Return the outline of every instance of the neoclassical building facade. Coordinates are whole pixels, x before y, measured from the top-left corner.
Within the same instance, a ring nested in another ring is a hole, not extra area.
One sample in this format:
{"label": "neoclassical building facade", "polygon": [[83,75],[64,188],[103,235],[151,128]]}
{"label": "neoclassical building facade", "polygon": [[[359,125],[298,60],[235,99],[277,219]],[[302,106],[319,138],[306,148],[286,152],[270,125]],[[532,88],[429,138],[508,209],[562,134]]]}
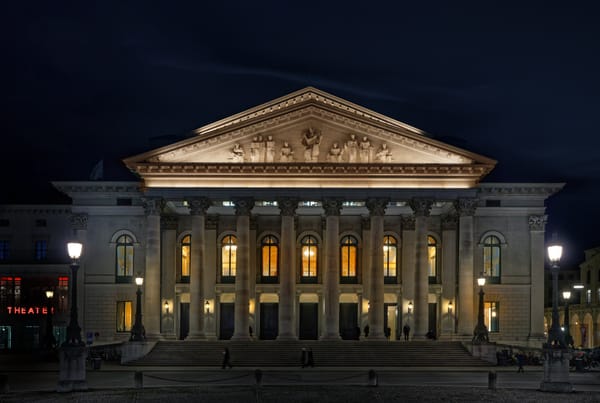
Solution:
{"label": "neoclassical building facade", "polygon": [[482,183],[496,161],[432,139],[418,129],[313,88],[309,87],[201,128],[189,139],[123,160],[140,179],[134,182],[54,182],[54,186],[72,198],[70,209],[74,234],[84,245],[80,281],[80,315],[84,330],[104,340],[128,339],[135,307],[135,275],[143,276],[143,321],[148,339],[364,339],[367,324],[369,340],[399,340],[403,325],[409,324],[412,338],[424,338],[429,331],[441,339],[471,340],[477,319],[478,275],[486,275],[484,314],[492,341],[540,344],[544,338],[545,200],[564,186],[558,183]]}

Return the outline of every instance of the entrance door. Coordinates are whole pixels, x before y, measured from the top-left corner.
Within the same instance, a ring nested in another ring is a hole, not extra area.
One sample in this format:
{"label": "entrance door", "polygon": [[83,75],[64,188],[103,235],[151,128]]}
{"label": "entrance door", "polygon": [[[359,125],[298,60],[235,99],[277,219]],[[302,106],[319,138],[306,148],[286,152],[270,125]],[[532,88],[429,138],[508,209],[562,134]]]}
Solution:
{"label": "entrance door", "polygon": [[339,314],[339,327],[340,335],[343,340],[349,340],[358,339],[360,332],[358,325],[358,303],[340,303]]}
{"label": "entrance door", "polygon": [[184,340],[187,336],[189,332],[189,303],[180,303],[180,317],[179,321],[180,325],[179,338],[180,340]]}
{"label": "entrance door", "polygon": [[234,332],[234,303],[220,303],[220,326],[219,339],[225,340],[229,340],[232,336]]}
{"label": "entrance door", "polygon": [[278,332],[278,303],[260,303],[260,339],[265,340],[273,340],[277,338]]}
{"label": "entrance door", "polygon": [[300,303],[300,313],[299,318],[300,322],[299,331],[299,339],[304,340],[318,340],[318,303]]}
{"label": "entrance door", "polygon": [[397,340],[397,304],[393,303],[384,303],[384,333],[388,339],[393,340]]}
{"label": "entrance door", "polygon": [[429,325],[428,330],[432,332],[434,338],[437,338],[437,303],[429,303]]}

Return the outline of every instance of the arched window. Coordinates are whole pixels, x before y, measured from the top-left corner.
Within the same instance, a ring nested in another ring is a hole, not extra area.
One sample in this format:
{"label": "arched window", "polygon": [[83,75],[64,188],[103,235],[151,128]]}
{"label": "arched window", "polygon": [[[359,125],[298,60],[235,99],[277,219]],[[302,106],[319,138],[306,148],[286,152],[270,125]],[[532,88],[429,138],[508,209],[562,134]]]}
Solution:
{"label": "arched window", "polygon": [[261,244],[262,267],[261,274],[263,282],[267,282],[276,281],[278,276],[278,254],[279,250],[278,239],[275,237],[270,235],[263,238]]}
{"label": "arched window", "polygon": [[352,236],[344,236],[341,241],[340,249],[341,277],[341,283],[353,283],[357,281],[357,248],[358,243],[356,238]]}
{"label": "arched window", "polygon": [[120,235],[116,242],[116,278],[117,282],[131,282],[133,277],[134,249],[134,240],[128,235]]}
{"label": "arched window", "polygon": [[501,241],[497,236],[491,235],[484,238],[483,243],[483,274],[487,277],[489,282],[494,283],[500,283],[501,267],[501,256],[500,252],[501,246]]}
{"label": "arched window", "polygon": [[428,269],[429,283],[437,283],[437,266],[438,262],[437,255],[437,242],[435,238],[431,236],[428,236]]}
{"label": "arched window", "polygon": [[397,282],[397,240],[393,236],[384,236],[383,245],[383,255],[384,283],[393,283]]}
{"label": "arched window", "polygon": [[181,256],[180,279],[181,282],[189,282],[191,266],[191,235],[185,235],[181,241]]}
{"label": "arched window", "polygon": [[223,282],[233,282],[236,274],[236,264],[237,260],[236,256],[237,246],[237,238],[232,235],[228,235],[223,238],[221,250],[222,250],[222,267],[221,274]]}
{"label": "arched window", "polygon": [[302,282],[316,282],[317,278],[317,269],[318,247],[317,241],[315,237],[308,235],[303,238],[301,243],[302,267]]}

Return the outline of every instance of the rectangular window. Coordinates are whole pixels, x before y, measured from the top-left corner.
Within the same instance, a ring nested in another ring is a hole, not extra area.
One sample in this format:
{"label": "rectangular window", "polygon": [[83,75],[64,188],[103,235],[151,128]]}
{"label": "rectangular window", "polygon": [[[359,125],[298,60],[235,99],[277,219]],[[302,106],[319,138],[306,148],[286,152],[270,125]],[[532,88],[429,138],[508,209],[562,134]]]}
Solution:
{"label": "rectangular window", "polygon": [[60,312],[67,312],[68,308],[69,288],[69,277],[65,276],[58,276],[58,285],[57,289],[58,295],[55,295],[57,306],[57,310]]}
{"label": "rectangular window", "polygon": [[132,327],[133,320],[132,315],[132,301],[117,301],[117,315],[116,313],[117,323],[116,327],[118,332],[130,332]]}
{"label": "rectangular window", "polygon": [[45,240],[36,240],[34,245],[35,253],[35,259],[38,260],[45,260],[47,257],[47,241]]}
{"label": "rectangular window", "polygon": [[489,332],[499,332],[499,302],[484,302],[484,322]]}
{"label": "rectangular window", "polygon": [[346,247],[342,247],[341,255],[341,263],[342,267],[341,274],[342,277],[356,277],[356,263],[357,259],[356,254],[356,247],[352,246],[348,247],[344,246]]}
{"label": "rectangular window", "polygon": [[9,258],[10,245],[8,240],[0,240],[0,260],[8,260]]}
{"label": "rectangular window", "polygon": [[7,276],[5,277],[0,277],[0,306],[17,305],[21,304],[21,277],[15,277]]}

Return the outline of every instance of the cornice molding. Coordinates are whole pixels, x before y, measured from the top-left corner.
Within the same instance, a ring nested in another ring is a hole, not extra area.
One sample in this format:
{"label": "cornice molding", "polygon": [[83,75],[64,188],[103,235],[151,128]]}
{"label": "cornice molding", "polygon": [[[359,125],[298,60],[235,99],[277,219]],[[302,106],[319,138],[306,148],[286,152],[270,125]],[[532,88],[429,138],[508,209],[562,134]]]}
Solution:
{"label": "cornice molding", "polygon": [[140,196],[142,195],[142,182],[119,182],[109,181],[105,182],[101,181],[85,181],[83,182],[52,182],[53,186],[60,191],[68,195],[79,193],[117,193],[121,195],[128,193],[133,193]]}
{"label": "cornice molding", "polygon": [[64,214],[72,214],[71,206],[65,205],[58,205],[54,206],[48,205],[0,205],[0,214],[23,214],[44,215],[57,214],[55,215]]}
{"label": "cornice molding", "polygon": [[478,192],[481,198],[485,198],[491,196],[501,196],[505,195],[510,196],[541,196],[548,197],[560,191],[565,185],[565,183],[480,183],[478,186]]}

